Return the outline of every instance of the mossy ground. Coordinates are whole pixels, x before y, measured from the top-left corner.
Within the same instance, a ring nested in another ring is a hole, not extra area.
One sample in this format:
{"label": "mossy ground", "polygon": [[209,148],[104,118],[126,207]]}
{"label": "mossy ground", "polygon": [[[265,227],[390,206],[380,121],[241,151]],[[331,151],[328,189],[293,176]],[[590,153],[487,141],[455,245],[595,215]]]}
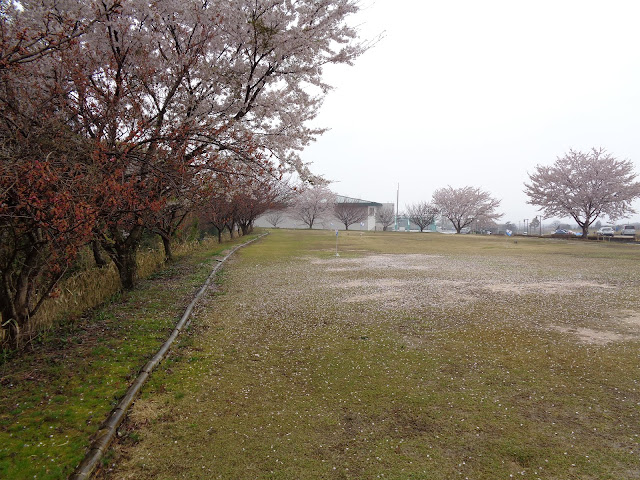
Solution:
{"label": "mossy ground", "polygon": [[68,477],[83,457],[93,435],[124,393],[141,368],[166,340],[187,306],[216,263],[214,257],[234,243],[226,243],[180,256],[177,261],[142,281],[134,291],[114,296],[108,303],[79,318],[69,319],[61,326],[43,333],[28,352],[18,356],[5,357],[0,364],[0,479],[60,479]]}
{"label": "mossy ground", "polygon": [[100,475],[106,478],[238,478],[553,479],[628,479],[640,477],[640,295],[639,246],[526,238],[488,237],[349,232],[338,237],[339,258],[335,254],[335,236],[330,232],[279,231],[242,251],[220,275],[221,291],[212,291],[203,308],[198,311],[191,328],[155,374],[134,407]]}

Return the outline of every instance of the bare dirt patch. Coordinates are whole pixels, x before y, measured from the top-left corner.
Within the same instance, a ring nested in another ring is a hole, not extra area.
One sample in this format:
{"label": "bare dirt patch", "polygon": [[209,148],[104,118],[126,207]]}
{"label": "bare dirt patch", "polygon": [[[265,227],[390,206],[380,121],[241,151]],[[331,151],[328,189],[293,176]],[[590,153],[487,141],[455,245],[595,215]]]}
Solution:
{"label": "bare dirt patch", "polygon": [[587,344],[604,345],[614,342],[618,342],[637,339],[639,336],[630,335],[626,335],[609,331],[600,331],[587,328],[571,328],[559,326],[554,326],[553,329],[560,332],[575,335],[579,341]]}
{"label": "bare dirt patch", "polygon": [[496,293],[516,294],[520,295],[533,293],[542,294],[562,294],[571,293],[578,290],[587,289],[610,289],[615,287],[609,285],[600,283],[584,281],[541,281],[543,282],[521,283],[502,283],[488,284],[483,287],[489,290]]}
{"label": "bare dirt patch", "polygon": [[629,325],[634,326],[640,328],[640,313],[632,310],[623,310],[619,312],[621,316],[619,319],[620,321]]}
{"label": "bare dirt patch", "polygon": [[401,254],[395,255],[382,254],[350,258],[311,259],[315,278],[306,280],[312,284],[322,283],[324,289],[330,291],[329,297],[335,301],[351,304],[363,303],[376,304],[378,308],[385,310],[400,308],[414,310],[437,306],[468,305],[475,302],[494,299],[508,302],[510,297],[527,295],[542,296],[556,295],[561,296],[615,289],[611,284],[569,277],[555,278],[533,274],[528,266],[520,264],[517,259],[497,260],[481,256],[449,257],[442,255]]}

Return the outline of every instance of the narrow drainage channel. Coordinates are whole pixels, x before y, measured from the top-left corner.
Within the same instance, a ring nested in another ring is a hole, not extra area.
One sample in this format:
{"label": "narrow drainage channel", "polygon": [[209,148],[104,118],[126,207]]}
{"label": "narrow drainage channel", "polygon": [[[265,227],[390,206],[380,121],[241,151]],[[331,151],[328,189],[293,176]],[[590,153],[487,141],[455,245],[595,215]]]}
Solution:
{"label": "narrow drainage channel", "polygon": [[191,313],[197,302],[205,292],[213,280],[216,273],[226,260],[240,248],[244,247],[269,234],[265,233],[255,238],[234,247],[223,259],[218,261],[203,285],[185,311],[180,320],[167,340],[153,357],[141,370],[139,374],[115,408],[111,411],[110,415],[97,432],[94,440],[83,460],[69,478],[71,480],[82,480],[90,478],[95,471],[101,460],[106,453],[119,427],[123,421],[128,410],[138,395],[141,388],[157,365],[163,360],[175,340],[181,332],[189,326]]}

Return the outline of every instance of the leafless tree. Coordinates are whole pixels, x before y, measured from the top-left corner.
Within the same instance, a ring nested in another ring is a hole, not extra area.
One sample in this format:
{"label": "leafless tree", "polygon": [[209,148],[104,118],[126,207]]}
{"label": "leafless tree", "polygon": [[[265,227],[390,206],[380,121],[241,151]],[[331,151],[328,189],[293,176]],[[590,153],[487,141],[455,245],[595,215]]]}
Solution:
{"label": "leafless tree", "polygon": [[434,222],[439,212],[437,207],[427,202],[421,202],[409,205],[406,208],[408,217],[411,222],[418,226],[421,233]]}
{"label": "leafless tree", "polygon": [[471,225],[477,219],[483,219],[483,221],[499,219],[502,215],[495,211],[500,205],[500,200],[495,199],[487,192],[475,187],[468,186],[456,189],[449,186],[435,191],[432,198],[432,202],[439,210],[443,216],[449,219],[458,233],[464,228]]}
{"label": "leafless tree", "polygon": [[270,210],[265,216],[265,219],[275,228],[277,228],[278,224],[284,220],[285,215],[285,211],[281,209]]}
{"label": "leafless tree", "polygon": [[357,223],[364,222],[368,216],[368,208],[354,199],[343,197],[337,197],[334,204],[334,209],[333,213],[336,219],[345,225],[345,230],[348,230],[349,226]]}
{"label": "leafless tree", "polygon": [[376,222],[381,224],[384,232],[386,231],[390,225],[394,224],[395,218],[395,213],[393,205],[387,205],[381,207],[376,210],[375,217]]}
{"label": "leafless tree", "polygon": [[325,186],[320,185],[307,188],[301,191],[295,200],[291,209],[291,215],[298,220],[312,229],[317,220],[324,218],[333,208],[335,201],[335,194]]}
{"label": "leafless tree", "polygon": [[613,220],[635,212],[631,203],[640,196],[640,183],[635,181],[636,175],[633,171],[633,163],[629,160],[619,160],[602,149],[593,148],[588,152],[570,150],[562,157],[558,157],[552,166],[537,165],[534,173],[529,175],[530,183],[525,183],[525,192],[529,198],[528,203],[540,207],[546,217],[558,216],[562,217],[571,216],[582,230],[583,238],[587,237],[589,226],[599,217],[605,215]]}

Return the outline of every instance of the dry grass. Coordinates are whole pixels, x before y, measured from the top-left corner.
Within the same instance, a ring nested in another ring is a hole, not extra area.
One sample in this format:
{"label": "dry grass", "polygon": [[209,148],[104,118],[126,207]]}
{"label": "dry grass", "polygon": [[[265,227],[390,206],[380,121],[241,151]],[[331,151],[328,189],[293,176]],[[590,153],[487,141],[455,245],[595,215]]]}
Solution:
{"label": "dry grass", "polygon": [[[58,289],[60,295],[47,299],[37,314],[33,318],[29,334],[35,335],[58,324],[62,320],[75,317],[101,304],[121,290],[121,284],[117,270],[113,262],[103,268],[94,267],[93,262],[87,262],[87,266],[60,282]],[[159,244],[157,248],[146,248],[139,251],[137,256],[138,270],[138,276],[141,280],[152,274],[165,264],[165,256],[162,248]],[[214,248],[218,241],[212,237],[205,239],[204,244],[199,242],[181,243],[174,246],[174,253],[178,256],[183,256],[199,248]]]}
{"label": "dry grass", "polygon": [[432,235],[347,235],[340,237],[341,257],[334,257],[335,238],[328,232],[279,232],[244,251],[222,277],[224,293],[212,295],[207,309],[199,311],[194,333],[155,377],[122,433],[127,440],[116,447],[105,478],[316,478],[627,479],[640,477],[640,375],[639,272],[636,266],[640,247],[526,239],[514,243],[505,239]]}

